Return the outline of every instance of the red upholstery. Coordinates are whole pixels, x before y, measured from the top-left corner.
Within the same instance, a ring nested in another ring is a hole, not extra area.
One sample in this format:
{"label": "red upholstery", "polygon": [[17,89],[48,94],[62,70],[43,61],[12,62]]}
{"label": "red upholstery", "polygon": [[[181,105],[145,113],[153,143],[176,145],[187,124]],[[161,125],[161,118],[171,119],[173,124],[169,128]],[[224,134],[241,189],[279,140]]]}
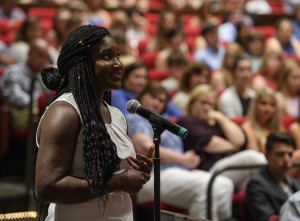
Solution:
{"label": "red upholstery", "polygon": [[149,81],[160,81],[166,78],[170,75],[170,72],[167,70],[161,70],[153,69],[149,69],[148,71]]}
{"label": "red upholstery", "polygon": [[183,14],[182,17],[182,23],[185,24],[189,23],[191,19],[196,15],[192,14]]}
{"label": "red upholstery", "polygon": [[165,5],[164,1],[158,0],[149,0],[149,8],[151,12],[151,10],[154,11],[159,11],[164,9],[165,7]]}
{"label": "red upholstery", "polygon": [[[285,129],[289,129],[287,128],[289,127],[291,123],[292,123],[297,119],[294,117],[289,116],[285,116],[280,118],[281,122]],[[231,120],[240,126],[243,124],[246,119],[245,117],[238,117],[236,118],[231,118]]]}
{"label": "red upholstery", "polygon": [[187,44],[189,51],[189,52],[193,53],[195,44],[196,38],[195,36],[186,36],[185,39],[185,43]]}
{"label": "red upholstery", "polygon": [[240,218],[241,221],[251,221],[248,214],[246,204],[246,192],[244,191],[241,191],[234,193],[233,198],[233,205],[237,207]]}
{"label": "red upholstery", "polygon": [[272,13],[275,14],[282,14],[284,13],[283,8],[283,4],[284,0],[267,0],[267,1],[269,4],[272,10]]}
{"label": "red upholstery", "polygon": [[157,24],[156,23],[158,22],[159,18],[159,14],[157,13],[147,13],[145,16],[148,21],[148,22],[153,23]]}
{"label": "red upholstery", "polygon": [[144,64],[145,65],[147,69],[153,69],[154,67],[156,56],[158,55],[158,51],[148,51],[144,52],[141,56],[141,59]]}
{"label": "red upholstery", "polygon": [[9,45],[14,41],[15,37],[15,29],[12,27],[10,22],[6,19],[1,19],[0,22],[0,40],[4,42],[5,44]]}
{"label": "red upholstery", "polygon": [[296,119],[295,117],[285,116],[286,117],[281,117],[281,121],[283,125],[286,130],[289,128],[290,124],[294,122]]}
{"label": "red upholstery", "polygon": [[235,118],[231,118],[231,120],[235,123],[240,126],[243,124],[246,119],[245,117],[237,117]]}
{"label": "red upholstery", "polygon": [[55,15],[56,14],[56,10],[55,8],[43,7],[30,7],[28,10],[27,15],[30,17],[37,17],[43,20],[51,20],[52,22],[52,19]]}
{"label": "red upholstery", "polygon": [[186,39],[188,37],[195,37],[199,36],[199,35],[201,31],[202,30],[198,27],[185,27],[184,30],[185,35]]}
{"label": "red upholstery", "polygon": [[140,40],[138,46],[139,55],[143,55],[147,50],[147,48],[148,40],[146,39],[142,39],[144,40]]}
{"label": "red upholstery", "polygon": [[272,26],[252,26],[251,29],[253,32],[257,32],[262,34],[263,35],[265,39],[267,39],[275,35],[275,31],[276,32],[274,27]]}
{"label": "red upholstery", "polygon": [[278,215],[274,215],[270,217],[269,217],[268,221],[278,221],[279,220],[279,216]]}
{"label": "red upholstery", "polygon": [[54,8],[36,7],[32,7],[28,9],[27,15],[30,17],[35,17],[39,18],[42,30],[44,35],[53,27],[53,17],[54,17],[56,13],[56,9]]}

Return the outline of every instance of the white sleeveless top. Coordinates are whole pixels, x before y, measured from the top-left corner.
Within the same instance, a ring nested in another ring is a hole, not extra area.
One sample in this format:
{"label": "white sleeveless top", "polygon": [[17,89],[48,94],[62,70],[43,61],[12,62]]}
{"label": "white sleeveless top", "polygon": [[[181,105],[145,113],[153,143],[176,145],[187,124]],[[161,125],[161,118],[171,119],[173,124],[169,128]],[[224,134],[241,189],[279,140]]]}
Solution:
{"label": "white sleeveless top", "polygon": [[[107,200],[104,214],[101,214],[100,209],[102,212],[103,206],[102,201],[95,198],[84,202],[72,204],[59,204],[51,203],[48,210],[48,216],[45,221],[80,221],[84,220],[89,221],[133,221],[132,204],[129,194],[122,191],[116,191],[109,194]],[[120,164],[120,170],[115,172],[115,174],[121,172],[130,166],[125,159],[130,156],[135,157],[135,153],[133,145],[127,134],[127,123],[123,114],[117,108],[107,105],[111,116],[111,123],[105,125],[112,140],[116,145],[119,158],[123,159]],[[84,177],[83,143],[83,128],[81,128],[77,141],[71,176]],[[53,102],[63,101],[68,103],[74,107],[82,120],[79,110],[72,93],[65,93]]]}

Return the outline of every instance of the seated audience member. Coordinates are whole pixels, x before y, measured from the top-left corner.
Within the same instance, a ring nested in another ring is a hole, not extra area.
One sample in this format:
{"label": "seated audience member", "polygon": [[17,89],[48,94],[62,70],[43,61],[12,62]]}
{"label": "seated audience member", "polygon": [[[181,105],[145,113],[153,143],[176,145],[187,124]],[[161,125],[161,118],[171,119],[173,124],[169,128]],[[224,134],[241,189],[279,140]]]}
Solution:
{"label": "seated audience member", "polygon": [[276,33],[274,37],[271,37],[266,41],[265,46],[265,51],[275,51],[284,55],[285,56],[293,56],[299,58],[300,58],[300,45],[299,41],[293,38],[292,39],[293,30],[292,23],[290,19],[288,18],[282,18],[277,21],[275,25]]}
{"label": "seated audience member", "polygon": [[122,79],[122,88],[118,90],[112,92],[112,106],[114,106],[118,108],[124,115],[128,114],[128,112],[126,108],[126,105],[129,100],[134,99],[143,91],[145,87],[148,83],[148,75],[146,67],[142,63],[138,62],[134,62],[124,68]]}
{"label": "seated audience member", "polygon": [[203,26],[201,34],[204,38],[205,39],[206,45],[203,49],[197,50],[194,54],[194,60],[198,62],[203,62],[208,65],[211,71],[216,71],[220,69],[221,67],[225,52],[225,51],[223,47],[219,42],[218,33],[218,25],[211,23],[207,23],[203,25]]}
{"label": "seated audience member", "polygon": [[167,68],[170,73],[170,76],[165,79],[161,81],[162,86],[168,90],[166,91],[172,92],[170,93],[178,91],[180,83],[181,83],[183,79],[182,77],[184,73],[184,71],[189,62],[188,61],[186,57],[180,52],[174,52],[169,55],[167,59]]}
{"label": "seated audience member", "polygon": [[0,12],[0,18],[3,19],[7,19],[11,21],[22,21],[26,18],[26,14],[17,4],[18,1],[16,0],[3,0],[1,1]]}
{"label": "seated audience member", "polygon": [[292,157],[295,147],[295,143],[291,136],[285,133],[279,132],[271,132],[267,138],[266,145],[266,157],[268,161],[267,166],[252,176],[248,183],[246,191],[246,204],[251,220],[260,221],[268,221],[272,215],[278,215],[282,206],[288,199],[288,197],[300,189],[300,181],[287,175],[292,163]]}
{"label": "seated audience member", "polygon": [[278,131],[282,131],[284,129],[281,123],[279,109],[277,100],[273,91],[268,90],[264,89],[257,92],[254,98],[251,102],[250,108],[245,121],[242,125],[242,127],[246,134],[248,143],[247,146],[248,149],[252,149],[260,152],[265,153],[266,149],[265,150],[266,139],[268,135],[272,132]]}
{"label": "seated audience member", "polygon": [[184,141],[185,151],[194,150],[202,159],[201,163],[198,165],[198,169],[209,170],[213,165],[216,162],[224,157],[240,150],[241,146],[245,143],[245,137],[241,129],[232,121],[220,112],[215,110],[217,98],[213,89],[208,85],[202,85],[198,86],[192,90],[187,106],[187,115],[179,119],[178,124],[188,129],[189,133]]}
{"label": "seated audience member", "polygon": [[[122,88],[118,90],[112,92],[112,105],[118,108],[124,115],[128,114],[126,107],[128,101],[132,99],[136,99],[137,96],[143,91],[145,87],[148,83],[148,73],[146,68],[143,63],[138,62],[134,62],[124,68],[122,79]],[[170,102],[169,102],[165,113],[165,117],[179,117],[180,113],[174,105]]]}
{"label": "seated audience member", "polygon": [[253,76],[251,82],[251,86],[255,91],[266,88],[270,89],[275,91],[277,89],[279,76],[280,76],[283,69],[283,63],[284,63],[282,54],[279,52],[273,51],[269,51],[271,52],[265,52],[265,53],[262,59],[261,64],[257,72]]}
{"label": "seated audience member", "polygon": [[210,72],[208,68],[204,63],[200,62],[190,62],[184,71],[182,79],[180,83],[179,90],[173,95],[172,100],[173,104],[178,108],[182,115],[186,115],[186,106],[188,102],[189,97],[189,93],[197,86],[201,84],[208,84],[210,80]]}
{"label": "seated audience member", "polygon": [[[164,131],[161,136],[161,140],[159,148],[159,152],[161,161],[160,183],[161,193],[161,201],[170,205],[188,210],[190,216],[206,218],[206,192],[208,183],[211,176],[208,172],[195,169],[202,160],[193,150],[184,152],[183,144],[181,138],[168,131]],[[233,189],[233,184],[229,179],[222,176],[218,176],[213,187],[213,216],[215,221],[228,219],[231,215],[231,200]],[[126,116],[128,124],[128,133],[133,142],[136,152],[142,153],[146,152],[153,142],[153,128],[147,119],[135,114],[129,114]],[[164,111],[168,102],[168,92],[158,83],[150,83],[138,97],[139,102],[145,107],[154,112],[161,115]],[[154,174],[137,195],[137,203],[140,204],[148,202],[153,202],[154,190]]]}
{"label": "seated audience member", "polygon": [[119,9],[115,11],[114,12],[112,15],[111,25],[110,25],[109,29],[112,31],[118,30],[124,32],[124,35],[126,35],[126,31],[128,27],[128,20],[129,20],[128,16],[124,10]]}
{"label": "seated audience member", "polygon": [[167,36],[169,32],[173,29],[180,28],[182,27],[182,23],[180,19],[180,16],[176,15],[173,11],[170,11],[167,7],[166,10],[161,11],[159,14],[159,18],[157,24],[154,26],[155,30],[153,36],[148,40],[150,41],[146,49],[152,51],[152,50],[159,51],[160,51],[166,48],[168,44],[169,40]]}
{"label": "seated audience member", "polygon": [[251,27],[243,22],[238,22],[236,25],[237,34],[235,39],[234,42],[235,42],[241,46],[243,50],[247,50],[246,49],[248,42],[248,38],[251,33]]}
{"label": "seated audience member", "polygon": [[298,63],[296,61],[292,60],[286,60],[284,63],[284,68],[279,78],[278,90],[276,93],[276,95],[278,102],[281,116],[288,116],[295,117],[295,118],[299,116],[299,112],[300,84],[300,67]]}
{"label": "seated audience member", "polygon": [[292,20],[291,20],[293,28],[293,37],[298,40],[300,40],[300,6],[299,4],[296,8],[295,6],[295,11],[292,17]]}
{"label": "seated audience member", "polygon": [[279,217],[279,221],[299,221],[300,215],[300,190],[298,190],[298,191],[291,195],[288,199],[283,205],[280,210]]}
{"label": "seated audience member", "polygon": [[10,46],[10,49],[17,62],[26,62],[29,48],[29,42],[34,39],[39,38],[42,36],[42,31],[40,26],[40,22],[37,18],[33,17],[32,17],[25,19],[22,23],[16,34],[16,37],[14,41]]}
{"label": "seated audience member", "polygon": [[17,63],[16,62],[16,61],[13,57],[9,48],[4,42],[0,40],[0,69],[4,70],[3,69],[3,68],[11,64]]}
{"label": "seated audience member", "polygon": [[65,6],[71,11],[72,15],[72,16],[77,17],[81,19],[81,23],[84,24],[89,24],[88,21],[89,15],[89,11],[90,11],[88,6],[84,1],[80,0],[71,0],[73,1],[69,1]]}
{"label": "seated audience member", "polygon": [[[18,63],[11,65],[6,68],[3,76],[0,82],[0,86],[3,96],[5,96],[7,102],[10,107],[10,130],[11,134],[23,134],[17,139],[11,139],[10,147],[7,159],[11,159],[16,160],[13,162],[19,161],[15,164],[21,165],[22,168],[16,169],[16,174],[12,175],[24,175],[24,163],[26,150],[28,130],[30,113],[32,112],[35,122],[39,119],[39,113],[37,113],[38,108],[37,105],[39,94],[46,89],[41,79],[40,72],[50,64],[48,50],[49,44],[44,40],[39,38],[32,41],[29,45],[28,59],[26,63]],[[30,110],[31,102],[31,89],[32,91],[32,110]]]}
{"label": "seated audience member", "polygon": [[224,89],[225,89],[233,84],[232,66],[233,66],[234,58],[240,56],[242,56],[243,50],[238,43],[230,43],[226,46],[225,51],[225,53],[223,61],[220,70],[212,73],[211,81],[210,85],[211,84],[214,89],[218,93],[222,93]]}
{"label": "seated audience member", "polygon": [[104,1],[102,0],[85,0],[85,2],[88,7],[88,23],[91,24],[104,27],[109,27],[111,23],[111,15],[104,7]]}
{"label": "seated audience member", "polygon": [[220,111],[230,118],[234,118],[241,117],[246,115],[252,99],[256,93],[250,88],[249,82],[252,74],[251,67],[251,62],[248,58],[242,57],[235,57],[232,68],[233,81],[233,85],[229,87],[220,95],[219,100],[219,107]]}
{"label": "seated audience member", "polygon": [[[1,88],[3,93],[7,98],[7,100],[12,109],[13,114],[15,109],[15,111],[22,111],[18,113],[20,113],[27,110],[30,100],[30,89],[32,80],[34,79],[33,92],[33,99],[35,103],[41,91],[45,90],[45,87],[41,80],[40,71],[50,65],[48,50],[49,44],[44,40],[39,38],[32,41],[29,46],[28,58],[26,63],[18,63],[7,67],[1,80]],[[17,119],[12,118],[12,124],[18,128],[26,127],[28,118],[19,115],[16,113]]]}
{"label": "seated audience member", "polygon": [[184,37],[184,33],[181,27],[177,27],[172,29],[167,33],[166,32],[166,36],[168,40],[167,44],[166,44],[164,49],[160,50],[155,59],[155,61],[154,68],[157,69],[161,70],[165,70],[168,68],[167,63],[168,56],[169,56],[174,53],[182,53],[183,57],[184,55],[187,60],[189,57],[188,47],[185,42]]}
{"label": "seated audience member", "polygon": [[60,7],[56,10],[55,14],[52,19],[52,27],[51,29],[47,31],[46,36],[47,41],[55,48],[58,50],[60,50],[63,43],[69,33],[68,34],[67,28],[67,24],[70,19],[72,15],[71,11],[68,8],[64,7]]}
{"label": "seated audience member", "polygon": [[252,64],[252,71],[256,73],[258,70],[261,63],[264,51],[264,37],[261,33],[257,32],[253,32],[248,35],[246,39],[244,56],[248,57],[251,60]]}
{"label": "seated audience member", "polygon": [[138,56],[138,50],[139,42],[143,40],[148,38],[147,35],[146,29],[148,21],[147,20],[144,13],[136,6],[131,6],[133,7],[128,8],[125,10],[127,14],[128,18],[128,25],[125,31],[126,37],[126,39],[131,49],[131,50],[135,51],[135,55]]}
{"label": "seated audience member", "polygon": [[239,8],[235,8],[231,11],[230,11],[227,13],[225,22],[220,25],[218,31],[218,36],[221,43],[225,43],[234,42],[237,37],[237,27],[236,29],[237,24],[243,21],[244,12]]}
{"label": "seated audience member", "polygon": [[[22,23],[19,29],[18,29],[15,41],[10,45],[10,49],[13,57],[14,57],[17,62],[24,62],[24,64],[27,60],[28,53],[29,49],[29,43],[35,39],[42,38],[42,30],[40,25],[40,21],[38,18],[34,17],[27,17]],[[53,47],[49,46],[49,55],[51,60],[50,62],[55,65],[58,57],[58,51]]]}
{"label": "seated audience member", "polygon": [[[178,120],[178,124],[186,128],[189,132],[187,136],[184,140],[185,151],[194,150],[202,159],[197,169],[200,169],[212,172],[216,171],[230,165],[245,165],[255,163],[265,163],[265,157],[260,153],[250,150],[241,151],[246,142],[244,134],[240,127],[223,114],[215,109],[217,98],[215,93],[211,86],[207,85],[199,85],[191,92],[189,101],[187,107],[187,115]],[[230,178],[231,178],[237,188],[242,189],[247,181],[250,171],[230,171],[223,174]]]}

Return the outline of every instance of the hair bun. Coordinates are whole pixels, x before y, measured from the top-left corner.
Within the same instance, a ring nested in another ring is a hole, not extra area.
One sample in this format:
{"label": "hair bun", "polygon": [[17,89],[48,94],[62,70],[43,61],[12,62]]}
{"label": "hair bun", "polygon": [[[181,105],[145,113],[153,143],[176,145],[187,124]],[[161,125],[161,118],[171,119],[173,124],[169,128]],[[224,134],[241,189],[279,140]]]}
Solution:
{"label": "hair bun", "polygon": [[59,72],[57,68],[51,67],[45,68],[47,69],[42,70],[41,75],[43,81],[47,88],[53,91],[56,91],[59,87],[61,83],[62,77]]}

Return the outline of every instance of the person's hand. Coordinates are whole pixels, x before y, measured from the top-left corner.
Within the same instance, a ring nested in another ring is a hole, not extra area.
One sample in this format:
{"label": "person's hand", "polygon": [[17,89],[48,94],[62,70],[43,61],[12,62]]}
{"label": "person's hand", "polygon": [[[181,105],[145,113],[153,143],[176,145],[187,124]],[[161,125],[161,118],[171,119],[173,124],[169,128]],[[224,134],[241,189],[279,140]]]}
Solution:
{"label": "person's hand", "polygon": [[201,160],[200,156],[195,153],[194,150],[189,150],[184,153],[184,159],[183,164],[189,169],[193,169],[195,168],[200,164]]}
{"label": "person's hand", "polygon": [[210,110],[208,113],[208,123],[211,125],[213,125],[217,122],[222,123],[220,122],[224,119],[224,115],[220,112],[215,110]]}
{"label": "person's hand", "polygon": [[120,189],[124,191],[125,192],[133,194],[139,192],[140,190],[143,186],[150,178],[150,174],[131,168],[126,169],[126,170],[119,174]]}
{"label": "person's hand", "polygon": [[130,164],[133,169],[137,170],[150,174],[152,169],[153,163],[153,157],[154,149],[154,145],[152,145],[148,150],[146,154],[147,155],[143,155],[139,153],[138,152],[136,158],[131,157],[127,158],[128,163]]}
{"label": "person's hand", "polygon": [[153,158],[154,146],[151,146],[148,150],[145,156],[139,153],[137,153],[137,158],[129,157],[127,160],[131,167],[120,174],[120,178],[121,182],[122,190],[129,193],[137,193],[150,178],[150,174],[152,169],[153,163]]}

